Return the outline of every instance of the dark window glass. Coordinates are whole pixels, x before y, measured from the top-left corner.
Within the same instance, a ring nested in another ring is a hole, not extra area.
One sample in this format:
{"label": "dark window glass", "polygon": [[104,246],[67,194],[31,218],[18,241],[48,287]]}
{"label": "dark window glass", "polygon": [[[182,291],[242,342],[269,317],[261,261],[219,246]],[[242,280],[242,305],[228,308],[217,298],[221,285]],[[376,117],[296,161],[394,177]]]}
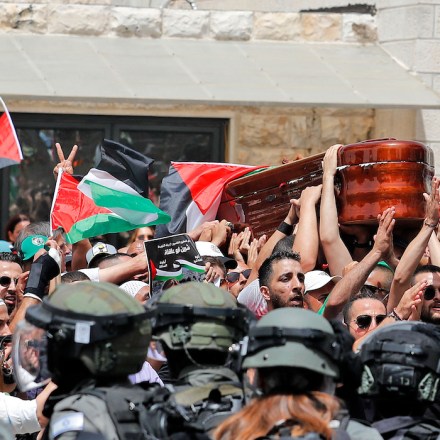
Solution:
{"label": "dark window glass", "polygon": [[56,141],[62,145],[64,153],[68,155],[73,145],[77,144],[79,149],[74,162],[75,174],[84,175],[95,163],[96,148],[103,138],[115,140],[133,148],[156,160],[150,172],[151,199],[157,203],[162,179],[167,173],[171,161],[192,161],[223,162],[225,158],[225,132],[227,128],[227,120],[217,119],[132,117],[114,117],[92,116],[57,115],[11,114],[22,147],[24,159],[21,165],[10,167],[0,170],[2,187],[2,211],[1,215],[2,231],[9,216],[19,212],[29,214],[35,221],[48,219],[55,183],[52,171],[58,160],[55,147]]}

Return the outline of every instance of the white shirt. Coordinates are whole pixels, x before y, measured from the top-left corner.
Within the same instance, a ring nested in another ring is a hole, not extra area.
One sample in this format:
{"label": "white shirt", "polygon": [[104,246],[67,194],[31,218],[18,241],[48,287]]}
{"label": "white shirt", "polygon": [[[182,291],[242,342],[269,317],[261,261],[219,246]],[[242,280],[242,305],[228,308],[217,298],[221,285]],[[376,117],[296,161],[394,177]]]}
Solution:
{"label": "white shirt", "polygon": [[0,393],[0,420],[10,426],[14,434],[24,434],[37,432],[41,430],[37,416],[37,404],[35,399],[31,400],[25,400],[11,396],[5,393]]}

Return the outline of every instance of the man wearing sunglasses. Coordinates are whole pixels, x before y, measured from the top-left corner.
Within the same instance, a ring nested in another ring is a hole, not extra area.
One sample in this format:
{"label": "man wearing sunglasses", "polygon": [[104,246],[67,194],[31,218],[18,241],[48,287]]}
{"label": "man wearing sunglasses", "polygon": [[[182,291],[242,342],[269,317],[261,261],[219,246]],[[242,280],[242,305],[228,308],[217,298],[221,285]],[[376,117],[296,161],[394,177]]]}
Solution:
{"label": "man wearing sunglasses", "polygon": [[425,265],[420,267],[415,271],[414,280],[414,284],[423,280],[426,280],[428,284],[424,291],[422,302],[421,315],[421,321],[438,325],[440,322],[440,267],[433,265]]}
{"label": "man wearing sunglasses", "polygon": [[235,269],[229,270],[226,276],[226,280],[228,291],[236,298],[238,297],[239,293],[243,290],[250,275],[251,269],[247,265],[242,262],[237,262],[237,266]]}
{"label": "man wearing sunglasses", "polygon": [[20,276],[23,272],[20,259],[17,255],[10,253],[0,252],[0,298],[5,302],[8,309],[8,313],[11,314],[17,305],[17,286]]}
{"label": "man wearing sunglasses", "polygon": [[390,266],[386,262],[380,261],[375,267],[369,275],[364,285],[365,288],[370,291],[378,297],[386,306],[391,286],[393,279],[394,273]]}
{"label": "man wearing sunglasses", "polygon": [[344,308],[343,315],[344,324],[348,327],[350,334],[357,340],[372,331],[376,329],[379,324],[387,317],[386,307],[380,299],[369,291],[363,291],[363,292],[351,298]]}

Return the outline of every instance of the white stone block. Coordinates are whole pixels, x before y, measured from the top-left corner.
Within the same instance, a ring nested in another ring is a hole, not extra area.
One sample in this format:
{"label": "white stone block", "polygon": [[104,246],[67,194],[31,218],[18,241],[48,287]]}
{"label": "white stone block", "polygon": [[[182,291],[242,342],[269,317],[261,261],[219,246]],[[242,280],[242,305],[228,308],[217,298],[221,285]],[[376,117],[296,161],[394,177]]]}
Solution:
{"label": "white stone block", "polygon": [[110,9],[104,6],[92,6],[94,7],[79,5],[58,5],[51,7],[48,13],[48,32],[62,34],[89,35],[100,35],[106,32],[109,20]]}
{"label": "white stone block", "polygon": [[300,34],[300,23],[299,14],[295,13],[263,13],[257,12],[254,17],[253,38],[260,40],[294,40],[298,38]]}
{"label": "white stone block", "polygon": [[400,7],[405,6],[410,6],[417,5],[421,3],[422,3],[426,5],[434,5],[438,4],[438,0],[375,0],[375,3],[377,10]]}
{"label": "white stone block", "polygon": [[416,6],[411,6],[396,8],[382,10],[378,12],[377,17],[378,37],[380,42],[415,39],[416,38],[432,38],[434,34],[434,5],[418,5]]}
{"label": "white stone block", "polygon": [[428,40],[417,40],[415,54],[414,70],[418,72],[425,73],[440,73],[440,39],[432,39]]}
{"label": "white stone block", "polygon": [[428,142],[440,142],[440,110],[419,110],[416,125],[416,135],[418,139],[424,139]]}
{"label": "white stone block", "polygon": [[253,25],[253,12],[248,12],[235,11],[231,12],[211,12],[210,25],[211,35],[218,40],[249,40],[251,36]]}
{"label": "white stone block", "polygon": [[440,74],[433,74],[432,77],[432,87],[436,92],[440,94]]}
{"label": "white stone block", "polygon": [[440,142],[432,142],[428,143],[429,147],[433,150],[434,155],[434,159],[435,175],[438,176],[440,175]]}
{"label": "white stone block", "polygon": [[147,8],[141,9],[131,8],[117,7],[112,9],[110,28],[112,32],[119,36],[128,37],[132,36],[157,38],[161,36],[161,29],[162,25],[161,12],[159,9],[153,9]]}
{"label": "white stone block", "polygon": [[39,33],[45,33],[47,30],[47,5],[39,5],[24,3],[15,4],[9,3],[11,4],[0,3],[0,31],[5,31],[16,30],[24,32]]}
{"label": "white stone block", "polygon": [[440,5],[435,7],[435,16],[434,21],[435,19],[434,30],[434,34],[435,38],[440,38]]}
{"label": "white stone block", "polygon": [[376,18],[367,14],[343,14],[342,23],[342,40],[348,42],[373,42],[377,40],[377,35]]}
{"label": "white stone block", "polygon": [[171,10],[165,9],[163,12],[163,17],[162,28],[163,36],[178,38],[201,38],[206,37],[209,27],[209,12],[192,10]]}

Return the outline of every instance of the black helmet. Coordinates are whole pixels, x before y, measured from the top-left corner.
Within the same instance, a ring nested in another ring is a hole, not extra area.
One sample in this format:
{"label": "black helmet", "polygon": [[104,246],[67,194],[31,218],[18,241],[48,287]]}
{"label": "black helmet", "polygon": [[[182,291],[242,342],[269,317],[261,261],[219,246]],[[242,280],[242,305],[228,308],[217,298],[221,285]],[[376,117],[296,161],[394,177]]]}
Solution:
{"label": "black helmet", "polygon": [[395,323],[379,329],[371,333],[361,345],[360,350],[361,361],[363,365],[362,382],[358,394],[375,398],[385,399],[392,398],[396,403],[400,400],[426,402],[431,402],[436,399],[440,383],[440,329],[435,325],[424,323],[407,321]]}
{"label": "black helmet", "polygon": [[145,360],[151,336],[151,325],[144,309],[139,303],[113,284],[105,283],[82,282],[62,285],[51,295],[43,300],[42,304],[27,309],[25,319],[14,333],[14,371],[22,389],[32,389],[38,376],[49,376],[57,383],[74,383],[81,379],[92,378],[102,379],[124,377],[140,370]]}

